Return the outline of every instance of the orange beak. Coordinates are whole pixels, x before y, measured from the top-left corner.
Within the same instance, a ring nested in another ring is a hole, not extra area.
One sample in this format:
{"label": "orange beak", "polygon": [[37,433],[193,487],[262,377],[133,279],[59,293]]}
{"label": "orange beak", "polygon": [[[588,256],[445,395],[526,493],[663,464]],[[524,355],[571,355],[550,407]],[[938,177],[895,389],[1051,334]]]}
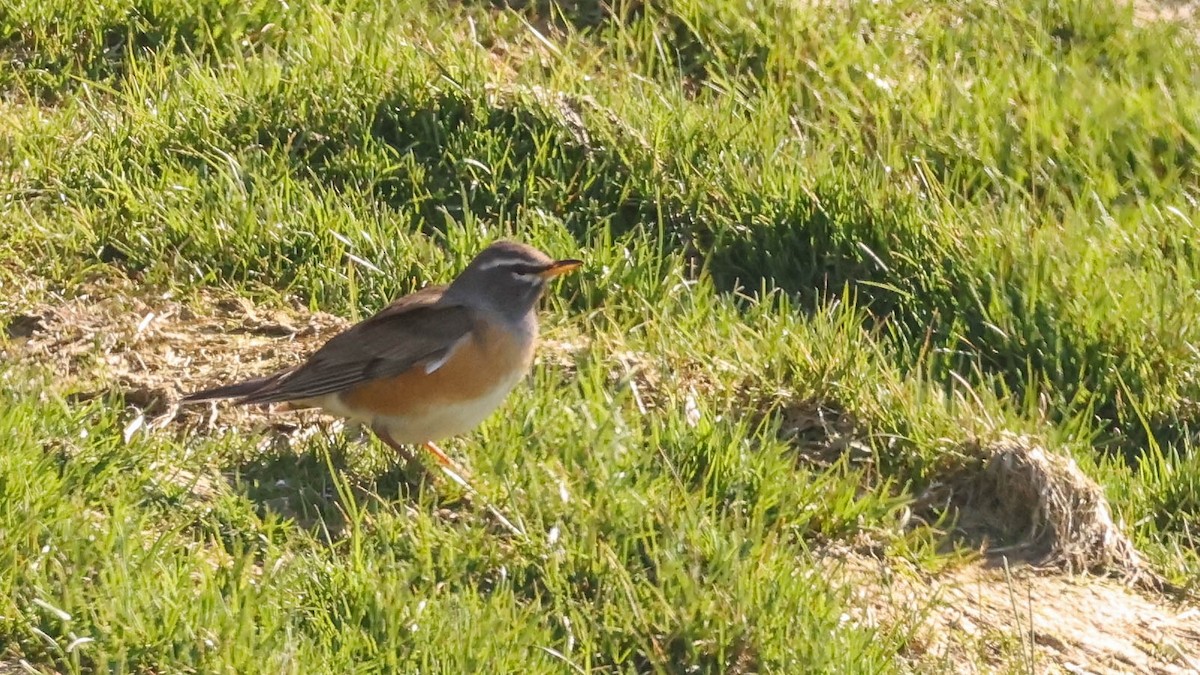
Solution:
{"label": "orange beak", "polygon": [[539,274],[544,279],[548,279],[568,273],[580,267],[584,262],[576,259],[566,259],[553,262]]}

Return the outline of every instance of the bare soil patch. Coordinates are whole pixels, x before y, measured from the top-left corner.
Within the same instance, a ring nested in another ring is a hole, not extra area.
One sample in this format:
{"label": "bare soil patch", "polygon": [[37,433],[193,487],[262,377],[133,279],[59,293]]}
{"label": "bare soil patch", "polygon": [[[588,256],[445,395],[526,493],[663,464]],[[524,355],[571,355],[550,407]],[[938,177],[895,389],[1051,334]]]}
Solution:
{"label": "bare soil patch", "polygon": [[1134,14],[1136,19],[1143,23],[1158,21],[1172,21],[1193,24],[1200,12],[1200,0],[1133,0]]}
{"label": "bare soil patch", "polygon": [[1049,573],[1017,562],[1007,568],[998,557],[930,574],[898,559],[877,560],[847,552],[826,551],[831,573],[854,586],[852,608],[846,619],[886,630],[903,619],[919,618],[920,627],[909,637],[906,658],[916,672],[974,673],[1004,671],[1047,673],[1149,673],[1169,675],[1200,672],[1200,607],[1166,602],[1161,596],[1139,592],[1116,580]]}

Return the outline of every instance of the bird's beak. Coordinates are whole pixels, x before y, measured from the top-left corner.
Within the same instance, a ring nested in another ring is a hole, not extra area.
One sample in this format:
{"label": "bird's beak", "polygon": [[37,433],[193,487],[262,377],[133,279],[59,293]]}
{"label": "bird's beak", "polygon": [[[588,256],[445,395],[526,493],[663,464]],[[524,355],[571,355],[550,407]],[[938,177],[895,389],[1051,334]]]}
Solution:
{"label": "bird's beak", "polygon": [[544,279],[548,279],[568,273],[576,269],[582,265],[584,261],[573,259],[566,259],[556,261],[552,263],[539,274]]}

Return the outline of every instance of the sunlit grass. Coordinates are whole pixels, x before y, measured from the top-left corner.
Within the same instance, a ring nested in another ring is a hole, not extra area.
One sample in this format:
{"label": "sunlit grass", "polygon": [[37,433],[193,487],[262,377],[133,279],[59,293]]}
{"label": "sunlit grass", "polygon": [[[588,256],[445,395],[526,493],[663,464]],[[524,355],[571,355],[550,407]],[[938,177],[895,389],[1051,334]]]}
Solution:
{"label": "sunlit grass", "polygon": [[[43,368],[5,364],[0,416],[0,548],[0,639],[13,655],[71,670],[395,671],[673,671],[677,665],[877,672],[898,667],[908,626],[878,632],[840,620],[847,592],[825,577],[810,548],[865,532],[930,565],[929,532],[901,532],[901,507],[953,460],[956,444],[1005,431],[1027,433],[1082,461],[1161,574],[1194,585],[1200,484],[1192,439],[1199,390],[1196,377],[1200,104],[1195,36],[1174,25],[1135,26],[1130,8],[1078,2],[733,3],[684,1],[496,9],[492,3],[299,3],[150,0],[110,4],[11,2],[0,11],[0,285],[38,277],[41,295],[1,298],[0,317],[72,289],[99,268],[132,276],[156,294],[223,287],[272,306],[294,296],[310,307],[358,318],[422,284],[448,279],[493,238],[512,236],[588,264],[555,288],[544,312],[547,334],[584,343],[569,366],[544,365],[481,430],[450,444],[474,466],[486,492],[536,535],[519,543],[494,535],[477,513],[452,523],[435,516],[445,495],[399,490],[377,445],[359,446],[337,435],[313,440],[300,456],[260,457],[257,436],[141,435],[125,444],[120,397],[72,404]],[[836,410],[870,459],[816,466],[777,433],[787,410],[803,403]],[[166,466],[235,477],[210,501],[163,481]],[[287,498],[311,517],[291,521],[264,505]],[[337,481],[353,482],[362,510],[346,514]],[[325,470],[329,452],[342,461],[340,479]]]}

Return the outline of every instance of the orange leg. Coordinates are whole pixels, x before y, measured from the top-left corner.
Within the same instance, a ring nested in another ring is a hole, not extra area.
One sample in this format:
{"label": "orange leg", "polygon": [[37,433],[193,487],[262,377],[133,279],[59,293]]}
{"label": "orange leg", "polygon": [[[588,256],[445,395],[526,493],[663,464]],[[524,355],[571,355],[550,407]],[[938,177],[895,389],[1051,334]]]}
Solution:
{"label": "orange leg", "polygon": [[461,474],[465,473],[460,467],[433,442],[425,442],[423,445],[437,460],[441,464]]}
{"label": "orange leg", "polygon": [[[471,495],[482,497],[464,477],[465,472],[439,448],[432,442],[425,442],[424,446],[437,460],[442,466],[443,472]],[[398,452],[406,461],[410,461],[414,458],[411,452],[404,446],[398,443],[389,435],[385,429],[373,427],[373,431],[387,445]],[[503,515],[498,509],[489,503],[484,502],[486,509],[507,529],[514,534],[524,537],[524,532]]]}
{"label": "orange leg", "polygon": [[427,441],[423,445],[435,458],[441,466],[444,473],[466,490],[470,494],[477,494],[465,477],[469,474],[460,467],[435,444],[432,442]]}
{"label": "orange leg", "polygon": [[409,448],[395,441],[388,433],[385,429],[375,426],[371,426],[372,430],[378,438],[392,449],[396,451],[405,462],[411,462],[415,457]]}
{"label": "orange leg", "polygon": [[[415,456],[408,447],[395,441],[383,427],[371,427],[375,434],[387,445],[394,450],[407,462],[414,460]],[[429,451],[440,464],[460,474],[464,473],[460,467],[433,442],[426,442],[422,445]]]}
{"label": "orange leg", "polygon": [[[433,455],[446,474],[457,483],[461,485],[469,491],[473,491],[464,477],[465,473],[454,461],[432,442],[427,442],[422,445]],[[384,427],[371,427],[375,434],[388,446],[397,452],[405,462],[412,462],[415,457],[411,450],[406,446],[395,441]]]}

